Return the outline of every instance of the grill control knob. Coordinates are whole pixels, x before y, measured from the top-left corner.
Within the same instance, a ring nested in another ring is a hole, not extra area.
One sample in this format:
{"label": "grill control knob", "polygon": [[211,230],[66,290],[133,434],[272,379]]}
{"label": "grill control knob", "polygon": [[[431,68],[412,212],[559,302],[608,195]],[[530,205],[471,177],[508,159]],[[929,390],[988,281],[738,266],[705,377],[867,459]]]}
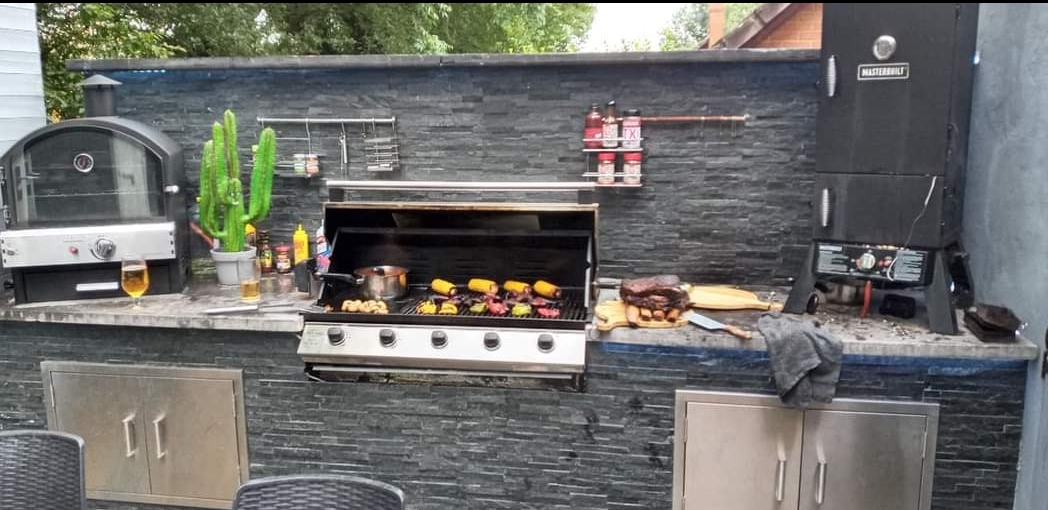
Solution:
{"label": "grill control knob", "polygon": [[381,345],[385,347],[389,347],[393,346],[396,342],[396,335],[394,331],[390,329],[382,329],[379,333],[379,338]]}
{"label": "grill control knob", "polygon": [[877,263],[877,258],[871,253],[867,252],[860,256],[856,261],[856,266],[859,270],[867,272],[873,270]]}
{"label": "grill control knob", "polygon": [[345,341],[345,332],[341,328],[337,327],[332,327],[327,329],[327,335],[329,343],[336,346],[343,344]]}
{"label": "grill control knob", "polygon": [[499,348],[500,344],[500,339],[498,334],[493,332],[485,333],[483,341],[486,349],[491,350],[495,350]]}
{"label": "grill control knob", "polygon": [[549,334],[541,334],[538,338],[538,349],[543,352],[551,352],[554,348],[554,339],[553,335]]}
{"label": "grill control knob", "polygon": [[116,244],[110,239],[103,238],[97,240],[94,245],[94,253],[99,259],[106,260],[111,259],[116,250]]}
{"label": "grill control knob", "polygon": [[442,331],[434,331],[431,335],[431,342],[434,347],[439,349],[444,347],[447,345],[448,341],[446,333]]}

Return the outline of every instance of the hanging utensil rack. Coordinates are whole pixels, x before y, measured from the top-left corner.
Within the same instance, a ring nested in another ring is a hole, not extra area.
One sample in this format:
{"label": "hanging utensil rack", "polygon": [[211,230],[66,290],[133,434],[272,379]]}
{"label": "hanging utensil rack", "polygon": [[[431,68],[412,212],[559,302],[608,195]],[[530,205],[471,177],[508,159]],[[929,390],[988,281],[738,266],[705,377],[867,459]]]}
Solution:
{"label": "hanging utensil rack", "polygon": [[[396,133],[396,117],[382,118],[351,118],[261,117],[255,118],[262,130],[269,125],[304,125],[306,137],[278,137],[276,140],[306,142],[307,153],[313,153],[314,139],[309,126],[330,125],[337,125],[340,129],[338,138],[339,152],[338,156],[340,177],[346,180],[349,176],[349,138],[347,126],[363,126],[362,134],[366,167],[367,171],[393,171],[399,169],[399,144]],[[391,133],[387,136],[378,136],[378,128],[380,127],[389,127]],[[277,167],[290,167],[293,163],[281,161]]]}

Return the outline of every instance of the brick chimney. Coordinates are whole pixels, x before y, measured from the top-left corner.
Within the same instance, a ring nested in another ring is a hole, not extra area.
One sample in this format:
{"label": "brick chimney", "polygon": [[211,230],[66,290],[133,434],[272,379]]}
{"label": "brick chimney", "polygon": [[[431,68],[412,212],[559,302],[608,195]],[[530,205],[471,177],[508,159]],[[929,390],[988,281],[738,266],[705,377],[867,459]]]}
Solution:
{"label": "brick chimney", "polygon": [[720,3],[710,3],[708,6],[708,21],[709,27],[707,48],[713,48],[722,40],[725,34],[726,16],[726,4]]}

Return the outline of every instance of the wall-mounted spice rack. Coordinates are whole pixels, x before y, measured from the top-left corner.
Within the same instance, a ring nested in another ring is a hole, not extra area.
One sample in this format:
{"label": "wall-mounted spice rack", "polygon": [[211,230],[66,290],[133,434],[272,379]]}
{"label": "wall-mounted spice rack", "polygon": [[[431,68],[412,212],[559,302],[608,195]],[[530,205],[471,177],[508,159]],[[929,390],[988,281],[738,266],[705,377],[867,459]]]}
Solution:
{"label": "wall-mounted spice rack", "polygon": [[[320,147],[320,139],[311,131],[311,127],[338,125],[340,129],[338,141],[339,177],[347,180],[349,171],[349,142],[350,134],[346,126],[363,126],[362,138],[366,170],[370,172],[384,172],[400,170],[399,151],[399,144],[396,133],[396,118],[285,118],[257,117],[256,121],[263,130],[269,124],[302,125],[305,131],[305,137],[277,137],[277,141],[305,142],[305,156],[317,156],[317,171],[309,171],[309,167],[301,168],[300,162],[282,160],[277,162],[277,169],[292,169],[293,173],[277,171],[276,175],[295,178],[309,178],[321,175],[319,160],[326,159],[326,154],[314,152],[314,147]],[[380,134],[380,127],[388,128],[389,132]]]}
{"label": "wall-mounted spice rack", "polygon": [[[584,147],[581,151],[586,154],[586,171],[581,175],[586,178],[596,179],[595,186],[602,187],[637,188],[642,187],[641,180],[643,176],[640,171],[641,161],[640,155],[644,152],[644,147],[621,147],[623,143],[638,144],[643,143],[643,138],[620,138],[611,139],[597,138],[583,138]],[[588,144],[603,143],[613,140],[617,147],[600,147],[584,148]],[[592,164],[591,154],[597,154],[597,171],[590,171]],[[621,158],[617,154],[624,154]],[[610,159],[606,155],[612,155]]]}

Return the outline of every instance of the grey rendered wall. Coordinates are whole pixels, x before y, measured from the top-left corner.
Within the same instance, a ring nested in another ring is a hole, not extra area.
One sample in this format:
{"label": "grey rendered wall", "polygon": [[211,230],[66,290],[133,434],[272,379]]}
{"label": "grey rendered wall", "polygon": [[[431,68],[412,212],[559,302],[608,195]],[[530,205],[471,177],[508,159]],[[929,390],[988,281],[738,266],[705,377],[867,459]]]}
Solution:
{"label": "grey rendered wall", "polygon": [[[1048,67],[1044,64],[1048,55],[1048,4],[982,4],[981,9],[979,43],[981,58],[975,80],[964,229],[967,247],[971,253],[977,300],[1009,306],[1029,324],[1025,334],[1044,348],[1045,329],[1048,324],[1048,130]],[[1043,481],[1048,465],[1048,428],[1044,423],[1044,392],[1038,363],[1032,363],[1028,380],[1020,479],[1015,509],[1043,509],[1048,492]]]}
{"label": "grey rendered wall", "polygon": [[44,98],[39,45],[37,35],[35,3],[22,4],[0,3],[0,155],[16,141],[29,132],[45,124]]}

